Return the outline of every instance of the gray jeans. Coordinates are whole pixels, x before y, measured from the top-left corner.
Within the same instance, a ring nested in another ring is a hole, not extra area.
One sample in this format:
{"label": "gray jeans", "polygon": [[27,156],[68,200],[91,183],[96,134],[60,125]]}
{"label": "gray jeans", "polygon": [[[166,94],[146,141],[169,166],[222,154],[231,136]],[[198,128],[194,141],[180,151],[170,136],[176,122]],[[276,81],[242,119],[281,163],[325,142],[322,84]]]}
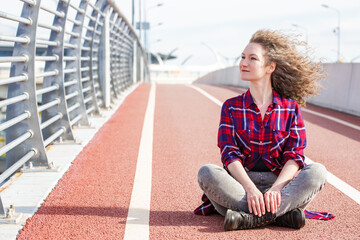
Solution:
{"label": "gray jeans", "polygon": [[[225,216],[227,208],[238,211],[249,212],[248,208],[246,192],[242,185],[237,181],[223,168],[213,164],[209,164],[200,168],[198,175],[198,182],[201,188],[221,215]],[[326,182],[326,176],[327,172],[325,167],[321,164],[317,163],[313,163],[304,167],[297,176],[292,179],[281,191],[281,204],[276,213],[276,217],[280,216],[293,209],[298,208],[304,209],[322,188]],[[272,185],[276,181],[277,176],[271,172],[247,172],[250,178],[262,193],[265,193]]]}

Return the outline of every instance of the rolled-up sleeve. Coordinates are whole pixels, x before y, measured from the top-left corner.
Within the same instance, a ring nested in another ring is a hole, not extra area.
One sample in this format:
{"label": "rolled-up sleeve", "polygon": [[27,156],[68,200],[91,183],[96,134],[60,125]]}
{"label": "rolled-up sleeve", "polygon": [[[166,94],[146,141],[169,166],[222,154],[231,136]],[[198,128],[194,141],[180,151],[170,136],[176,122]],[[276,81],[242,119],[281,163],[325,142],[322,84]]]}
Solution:
{"label": "rolled-up sleeve", "polygon": [[235,138],[235,128],[231,114],[229,112],[229,107],[227,102],[225,102],[222,107],[218,135],[218,146],[220,149],[221,155],[221,159],[225,170],[229,164],[235,161],[239,161],[243,164],[244,155],[240,152],[239,148],[236,143]]}
{"label": "rolled-up sleeve", "polygon": [[282,159],[284,164],[289,160],[295,160],[301,169],[305,166],[305,161],[304,150],[306,146],[306,134],[305,127],[300,108],[297,104],[292,119],[289,138],[285,146]]}

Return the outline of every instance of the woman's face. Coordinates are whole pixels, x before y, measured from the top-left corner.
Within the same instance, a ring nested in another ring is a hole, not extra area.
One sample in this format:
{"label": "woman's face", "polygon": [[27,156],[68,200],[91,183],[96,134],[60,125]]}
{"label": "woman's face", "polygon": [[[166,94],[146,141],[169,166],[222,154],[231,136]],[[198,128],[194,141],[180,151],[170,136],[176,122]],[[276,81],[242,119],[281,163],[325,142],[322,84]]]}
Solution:
{"label": "woman's face", "polygon": [[242,54],[240,64],[239,64],[241,75],[241,79],[247,81],[255,81],[263,79],[265,79],[267,75],[271,76],[270,75],[272,71],[270,73],[269,71],[272,65],[266,66],[265,51],[263,47],[260,44],[256,43],[249,43],[245,48]]}

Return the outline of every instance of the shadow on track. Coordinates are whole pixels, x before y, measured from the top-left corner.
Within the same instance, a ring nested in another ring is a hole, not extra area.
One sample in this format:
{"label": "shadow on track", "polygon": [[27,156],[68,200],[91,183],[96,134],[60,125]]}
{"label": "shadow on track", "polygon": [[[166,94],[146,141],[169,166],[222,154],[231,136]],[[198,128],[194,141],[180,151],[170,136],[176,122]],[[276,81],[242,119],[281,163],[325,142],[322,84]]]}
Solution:
{"label": "shadow on track", "polygon": [[[202,216],[194,215],[192,211],[150,211],[150,222],[149,227],[154,226],[158,227],[167,226],[189,226],[198,227],[198,232],[209,233],[217,233],[224,232],[223,225],[224,218],[218,214],[214,214],[209,216]],[[128,212],[128,209],[117,207],[95,207],[61,206],[42,206],[37,213],[39,215],[47,215],[52,216],[56,215],[75,216],[91,216],[106,217],[119,218],[119,224],[126,224],[126,220]],[[297,231],[294,229],[283,228],[271,225],[264,228],[279,231]],[[29,212],[33,210],[33,207],[19,207],[16,208],[22,212]],[[258,229],[253,229],[250,231],[256,231],[264,229],[263,227]],[[142,209],[138,209],[139,212],[147,210]]]}

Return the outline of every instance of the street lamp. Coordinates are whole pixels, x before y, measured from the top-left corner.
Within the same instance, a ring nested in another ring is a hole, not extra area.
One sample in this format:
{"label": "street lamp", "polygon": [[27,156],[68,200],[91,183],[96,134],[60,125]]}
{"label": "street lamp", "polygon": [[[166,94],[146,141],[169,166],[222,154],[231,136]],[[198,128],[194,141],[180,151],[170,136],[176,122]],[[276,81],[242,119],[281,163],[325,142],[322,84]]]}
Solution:
{"label": "street lamp", "polygon": [[184,61],[183,59],[183,63],[182,61],[181,65],[185,65],[186,62],[191,58],[192,58],[193,55],[189,55],[187,58],[186,57]]}
{"label": "street lamp", "polygon": [[354,62],[358,59],[360,59],[360,55],[358,56],[357,56],[350,60],[352,61],[349,62]]}
{"label": "street lamp", "polygon": [[167,60],[171,55],[172,54],[176,51],[178,50],[178,48],[174,48],[176,49],[171,50],[164,59],[163,62],[166,62]]}
{"label": "street lamp", "polygon": [[[147,33],[149,29],[150,31],[150,23],[147,23],[148,27],[145,30],[144,35],[144,39],[145,51],[148,52],[148,63],[151,64],[151,55],[150,46],[147,45],[151,45],[148,42],[147,37],[148,39]],[[147,14],[148,10],[149,10],[153,8],[159,7],[164,5],[163,3],[159,3],[155,5],[146,9],[145,12],[144,20],[146,23],[147,18]],[[157,25],[162,25],[162,23],[161,23]]]}
{"label": "street lamp", "polygon": [[154,8],[159,7],[165,5],[163,3],[159,3],[157,4],[152,6],[148,8],[148,10]]}
{"label": "street lamp", "polygon": [[156,27],[164,25],[163,24],[163,22],[160,22],[156,24],[153,28]]}
{"label": "street lamp", "polygon": [[152,44],[159,42],[163,41],[161,40],[163,39],[158,39],[154,41],[153,40]]}
{"label": "street lamp", "polygon": [[306,43],[308,43],[308,32],[307,28],[301,26],[297,24],[292,24],[293,27],[296,27],[304,30],[305,31]]}
{"label": "street lamp", "polygon": [[341,60],[340,59],[340,17],[341,19],[340,15],[340,11],[339,10],[328,6],[329,5],[324,4],[320,5],[325,8],[326,8],[336,11],[338,15],[338,25],[336,29],[337,31],[336,30],[338,40],[337,41],[337,61]]}
{"label": "street lamp", "polygon": [[221,62],[219,53],[214,49],[205,43],[203,42],[201,42],[201,44],[208,48],[214,55],[215,56],[217,61],[217,65],[221,68],[224,68],[225,67],[223,63]]}

